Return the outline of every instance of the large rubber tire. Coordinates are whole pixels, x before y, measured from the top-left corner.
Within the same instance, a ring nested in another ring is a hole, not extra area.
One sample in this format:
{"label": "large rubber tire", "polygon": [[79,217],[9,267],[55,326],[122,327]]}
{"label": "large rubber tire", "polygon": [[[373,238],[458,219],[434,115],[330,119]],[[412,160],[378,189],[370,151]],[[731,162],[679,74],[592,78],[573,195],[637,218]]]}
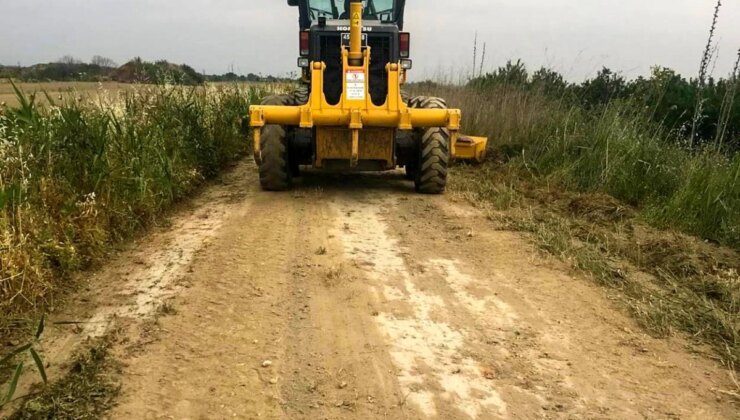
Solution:
{"label": "large rubber tire", "polygon": [[449,160],[449,135],[446,129],[437,127],[426,130],[421,143],[420,160],[420,165],[419,169],[416,173],[415,186],[417,192],[428,194],[441,194],[445,192],[447,181],[447,176]]}
{"label": "large rubber tire", "polygon": [[289,165],[289,157],[287,151],[287,146],[285,140],[285,131],[281,125],[267,125],[262,129],[261,152],[261,158],[259,168],[260,183],[263,189],[267,191],[284,191],[292,188],[292,174]]}
{"label": "large rubber tire", "polygon": [[307,104],[310,96],[310,85],[301,85],[294,90],[291,94],[293,105],[298,106]]}
{"label": "large rubber tire", "polygon": [[[262,129],[261,136],[261,156],[255,158],[259,166],[259,171],[260,183],[263,189],[267,191],[284,191],[292,188],[292,175],[290,165],[290,159],[286,139],[286,133],[285,128],[279,125],[267,125]],[[274,105],[283,106],[292,104],[292,97],[289,95],[276,95],[265,98],[262,102],[263,105]]]}
{"label": "large rubber tire", "polygon": [[[443,194],[446,188],[449,163],[450,159],[449,142],[450,137],[447,129],[440,127],[432,127],[418,132],[419,155],[417,168],[412,168],[414,175],[415,188],[417,192],[425,194]],[[409,106],[413,108],[434,109],[447,109],[446,103],[442,98],[419,96],[409,99]]]}

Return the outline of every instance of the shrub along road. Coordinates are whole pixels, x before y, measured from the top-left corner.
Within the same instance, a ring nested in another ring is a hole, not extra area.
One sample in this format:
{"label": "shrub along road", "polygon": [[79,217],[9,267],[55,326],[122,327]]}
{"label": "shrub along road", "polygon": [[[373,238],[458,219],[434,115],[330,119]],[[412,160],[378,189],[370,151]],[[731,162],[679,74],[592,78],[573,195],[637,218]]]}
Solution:
{"label": "shrub along road", "polygon": [[[109,418],[481,418],[734,418],[738,408],[730,375],[706,354],[690,353],[682,338],[650,339],[620,307],[608,290],[569,270],[567,264],[542,255],[519,233],[497,230],[482,212],[450,196],[418,196],[400,174],[343,177],[308,173],[291,193],[260,192],[253,163],[242,163],[173,215],[171,225],[140,239],[88,280],[90,288],[75,298],[66,313],[53,315],[56,320],[83,320],[81,324],[50,327],[45,345],[52,378],[64,377],[71,355],[106,336],[111,358],[120,362],[100,376],[122,385]],[[31,413],[44,405],[43,396],[25,404],[21,412]]]}

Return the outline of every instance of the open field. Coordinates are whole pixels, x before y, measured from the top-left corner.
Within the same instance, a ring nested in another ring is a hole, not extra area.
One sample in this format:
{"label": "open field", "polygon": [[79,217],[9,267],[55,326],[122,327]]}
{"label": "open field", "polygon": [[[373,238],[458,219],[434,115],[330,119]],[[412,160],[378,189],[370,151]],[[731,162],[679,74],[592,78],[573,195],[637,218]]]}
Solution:
{"label": "open field", "polygon": [[[97,82],[48,82],[44,83],[18,83],[17,86],[24,92],[28,94],[37,92],[39,101],[46,102],[44,92],[48,93],[52,99],[56,100],[60,97],[70,97],[73,95],[83,95],[95,99],[98,92],[105,92],[105,95],[116,95],[119,91],[124,90],[131,89],[132,85],[112,82],[99,83]],[[0,80],[0,103],[4,103],[10,106],[18,106],[18,99],[12,85],[6,80]]]}
{"label": "open field", "polygon": [[[110,82],[45,82],[41,83],[17,83],[17,87],[21,89],[26,95],[36,93],[37,100],[42,104],[47,103],[45,92],[55,101],[61,99],[77,98],[81,97],[87,100],[96,101],[102,97],[106,101],[117,98],[121,92],[129,92],[151,85],[146,85]],[[216,87],[223,86],[237,86],[243,90],[251,87],[273,91],[278,91],[284,88],[284,84],[263,82],[235,83],[225,82],[221,83],[209,83],[208,86]],[[0,103],[4,103],[8,106],[16,106],[20,103],[10,81],[0,79]]]}

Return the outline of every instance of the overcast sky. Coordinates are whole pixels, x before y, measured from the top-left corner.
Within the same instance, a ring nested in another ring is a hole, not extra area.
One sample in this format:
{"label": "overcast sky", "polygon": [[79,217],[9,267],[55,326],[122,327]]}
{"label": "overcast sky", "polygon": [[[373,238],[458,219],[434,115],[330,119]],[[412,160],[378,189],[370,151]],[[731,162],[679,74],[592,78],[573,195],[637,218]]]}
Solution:
{"label": "overcast sky", "polygon": [[[407,0],[406,29],[412,33],[413,78],[441,77],[454,78],[472,68],[473,39],[477,30],[479,43],[487,43],[486,70],[501,65],[509,59],[522,58],[530,68],[546,65],[562,72],[573,81],[592,75],[603,65],[622,72],[629,77],[648,73],[651,66],[657,64],[674,68],[686,75],[695,75],[711,21],[715,0]],[[122,63],[135,56],[150,60],[163,58],[178,63],[188,63],[200,71],[223,73],[233,68],[238,73],[284,74],[294,71],[297,51],[297,9],[288,7],[286,0],[0,0],[0,63],[25,65],[52,61],[64,55],[72,55],[88,61],[93,55],[103,55]],[[724,75],[730,72],[740,45],[740,0],[725,1],[716,37],[720,50],[714,74]]]}

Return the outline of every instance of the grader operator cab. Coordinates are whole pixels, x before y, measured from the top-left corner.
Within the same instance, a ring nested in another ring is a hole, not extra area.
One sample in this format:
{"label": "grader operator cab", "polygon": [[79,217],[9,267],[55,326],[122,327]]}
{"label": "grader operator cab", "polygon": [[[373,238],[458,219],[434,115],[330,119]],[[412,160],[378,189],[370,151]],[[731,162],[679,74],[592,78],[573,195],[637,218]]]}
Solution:
{"label": "grader operator cab", "polygon": [[250,124],[254,131],[254,156],[259,168],[260,181],[263,189],[273,191],[288,190],[302,165],[330,171],[385,171],[404,167],[407,178],[413,181],[419,193],[438,194],[445,191],[448,165],[451,159],[483,160],[488,139],[460,135],[461,110],[447,108],[444,99],[424,96],[408,97],[400,90],[412,65],[410,57],[410,34],[403,31],[405,0],[288,0],[288,4],[299,9],[300,20],[298,65],[302,70],[303,85],[292,93],[272,96],[265,99],[260,106],[250,106]]}

